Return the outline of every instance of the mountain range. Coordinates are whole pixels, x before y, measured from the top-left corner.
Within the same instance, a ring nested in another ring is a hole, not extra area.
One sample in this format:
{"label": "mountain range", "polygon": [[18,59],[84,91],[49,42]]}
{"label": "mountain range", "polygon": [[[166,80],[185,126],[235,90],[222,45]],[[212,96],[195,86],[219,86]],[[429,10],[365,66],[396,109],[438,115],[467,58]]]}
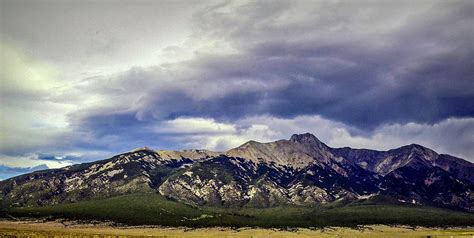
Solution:
{"label": "mountain range", "polygon": [[34,172],[11,178],[0,182],[0,188],[2,192],[1,202],[3,207],[20,207],[53,205],[78,202],[98,198],[106,198],[135,193],[156,193],[168,199],[193,206],[232,207],[270,207],[282,205],[290,205],[310,207],[326,204],[383,198],[391,203],[425,205],[474,212],[474,164],[465,160],[444,154],[439,154],[432,150],[417,144],[413,144],[386,151],[379,151],[366,149],[338,148],[331,148],[311,134],[294,134],[290,139],[266,143],[250,141],[236,148],[223,152],[216,152],[205,150],[193,150],[175,151],[141,148],[100,161],[74,165],[58,169],[51,169]]}

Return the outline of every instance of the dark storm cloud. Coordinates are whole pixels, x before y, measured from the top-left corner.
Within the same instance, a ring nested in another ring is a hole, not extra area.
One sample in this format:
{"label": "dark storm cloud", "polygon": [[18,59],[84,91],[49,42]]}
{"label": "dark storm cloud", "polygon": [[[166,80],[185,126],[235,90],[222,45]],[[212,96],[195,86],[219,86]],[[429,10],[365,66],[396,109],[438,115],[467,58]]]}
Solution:
{"label": "dark storm cloud", "polygon": [[[421,14],[407,19],[404,25],[384,33],[371,32],[372,22],[363,23],[363,27],[371,33],[358,32],[350,28],[359,24],[349,22],[351,14],[344,14],[342,18],[326,16],[334,20],[317,18],[313,24],[303,23],[301,28],[308,28],[302,38],[287,28],[271,27],[270,35],[285,34],[289,37],[274,41],[270,38],[251,37],[250,39],[240,36],[239,44],[243,46],[247,42],[245,54],[263,58],[263,62],[253,61],[257,64],[266,64],[276,66],[276,70],[267,70],[287,79],[290,85],[266,95],[279,100],[272,100],[262,109],[283,117],[314,113],[361,127],[372,127],[385,123],[416,121],[432,123],[448,117],[461,117],[472,116],[474,107],[473,54],[472,14],[473,4],[469,2],[460,3],[451,5],[441,4],[428,8]],[[367,19],[378,15],[377,11],[390,11],[385,1],[378,9],[367,12]],[[317,30],[320,21],[333,23],[322,27],[343,28],[339,31]],[[379,21],[390,24],[382,18],[372,18],[374,25]],[[354,31],[354,38],[346,32]],[[301,76],[310,80],[299,80]],[[357,22],[358,17],[351,19]],[[357,11],[360,7],[351,9]],[[251,31],[250,36],[256,35]],[[395,12],[400,9],[394,7]],[[326,33],[327,37],[320,37]]]}
{"label": "dark storm cloud", "polygon": [[[107,156],[111,155],[132,149],[146,146],[154,148],[179,148],[173,142],[162,137],[165,133],[156,133],[153,129],[159,125],[161,122],[151,118],[139,119],[135,112],[117,112],[118,113],[88,115],[81,119],[77,119],[72,126],[75,130],[76,135],[74,138],[73,148],[92,151],[96,150],[103,151],[108,151]],[[82,137],[80,135],[87,135]]]}
{"label": "dark storm cloud", "polygon": [[450,117],[472,117],[474,113],[474,69],[473,65],[474,55],[472,25],[474,4],[470,1],[442,2],[433,5],[412,3],[416,10],[411,10],[409,1],[395,4],[383,1],[379,3],[345,4],[318,4],[306,1],[307,14],[287,22],[282,17],[291,13],[292,5],[280,2],[270,9],[259,3],[252,3],[241,6],[219,5],[195,16],[198,33],[204,36],[211,36],[230,44],[233,52],[216,54],[208,53],[197,54],[193,59],[158,69],[142,69],[147,74],[127,73],[114,83],[124,88],[141,80],[148,85],[135,100],[139,105],[128,109],[131,114],[125,123],[122,115],[109,115],[111,121],[104,122],[94,117],[84,118],[85,123],[93,123],[97,134],[120,130],[123,125],[134,131],[135,124],[140,125],[140,120],[156,120],[171,119],[183,116],[216,118],[222,121],[234,121],[243,117],[263,114],[286,118],[315,114],[361,128],[372,129],[382,124],[414,122],[423,123],[434,123]]}

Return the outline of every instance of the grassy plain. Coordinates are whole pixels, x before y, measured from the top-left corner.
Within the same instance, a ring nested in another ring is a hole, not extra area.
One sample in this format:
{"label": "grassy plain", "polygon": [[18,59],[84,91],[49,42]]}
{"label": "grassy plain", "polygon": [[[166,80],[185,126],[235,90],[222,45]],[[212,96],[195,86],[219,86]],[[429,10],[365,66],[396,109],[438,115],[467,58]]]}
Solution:
{"label": "grassy plain", "polygon": [[34,222],[36,221],[24,222],[0,221],[0,237],[23,237],[36,238],[45,237],[68,238],[74,237],[89,238],[139,237],[196,238],[225,238],[229,237],[236,238],[287,238],[302,237],[300,238],[319,237],[394,237],[439,237],[472,238],[474,235],[474,230],[466,228],[462,229],[458,228],[434,228],[378,225],[365,226],[356,228],[338,227],[330,227],[322,229],[311,229],[301,228],[290,230],[286,230],[254,228],[243,228],[235,229],[215,227],[213,228],[199,228],[195,229],[183,228],[147,227],[114,227],[103,225],[67,225],[56,222]]}

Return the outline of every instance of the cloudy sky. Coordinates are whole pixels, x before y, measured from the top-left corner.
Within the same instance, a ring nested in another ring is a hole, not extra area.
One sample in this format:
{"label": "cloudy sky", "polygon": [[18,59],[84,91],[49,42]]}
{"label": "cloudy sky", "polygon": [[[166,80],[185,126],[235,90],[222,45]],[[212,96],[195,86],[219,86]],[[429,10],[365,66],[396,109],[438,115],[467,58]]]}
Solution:
{"label": "cloudy sky", "polygon": [[163,1],[126,1],[0,0],[0,179],[36,168],[52,168],[104,158],[139,147],[146,146],[157,149],[178,149],[201,148],[223,151],[251,139],[263,142],[286,138],[295,133],[311,132],[328,145],[338,147],[369,148],[383,150],[411,143],[419,143],[442,153],[448,153],[474,162],[474,1]]}

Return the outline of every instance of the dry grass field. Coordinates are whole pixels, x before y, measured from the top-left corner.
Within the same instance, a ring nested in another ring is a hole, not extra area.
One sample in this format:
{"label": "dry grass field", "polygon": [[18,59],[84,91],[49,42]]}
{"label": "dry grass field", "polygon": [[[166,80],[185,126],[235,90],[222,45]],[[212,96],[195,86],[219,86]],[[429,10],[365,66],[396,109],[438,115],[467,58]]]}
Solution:
{"label": "dry grass field", "polygon": [[352,228],[330,227],[322,229],[297,229],[289,230],[267,229],[245,228],[234,229],[228,228],[203,228],[199,229],[179,228],[153,227],[114,227],[106,225],[93,225],[87,224],[73,225],[69,225],[57,222],[17,221],[0,221],[0,237],[19,237],[40,238],[44,237],[67,238],[79,237],[86,238],[138,237],[197,238],[225,238],[229,237],[236,238],[266,238],[273,237],[277,238],[310,237],[439,237],[474,238],[474,228],[441,228],[437,229],[433,228],[377,225],[365,226],[356,229]]}

